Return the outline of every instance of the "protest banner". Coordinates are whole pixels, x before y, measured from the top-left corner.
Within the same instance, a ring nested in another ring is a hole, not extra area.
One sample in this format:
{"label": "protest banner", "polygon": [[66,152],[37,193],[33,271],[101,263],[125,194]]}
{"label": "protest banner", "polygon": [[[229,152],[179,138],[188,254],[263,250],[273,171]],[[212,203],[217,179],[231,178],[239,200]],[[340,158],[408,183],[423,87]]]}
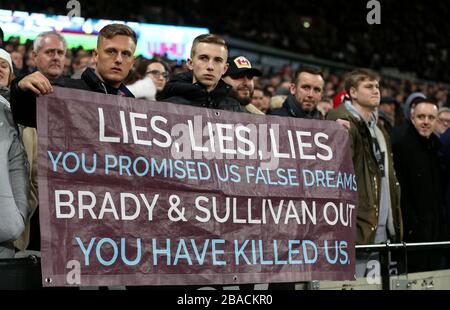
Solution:
{"label": "protest banner", "polygon": [[55,87],[54,94],[38,97],[39,178],[42,266],[43,285],[48,286],[176,285],[198,285],[291,282],[317,280],[354,280],[357,191],[348,134],[344,128],[334,122],[263,116],[206,109],[161,102],[152,102],[90,92]]}

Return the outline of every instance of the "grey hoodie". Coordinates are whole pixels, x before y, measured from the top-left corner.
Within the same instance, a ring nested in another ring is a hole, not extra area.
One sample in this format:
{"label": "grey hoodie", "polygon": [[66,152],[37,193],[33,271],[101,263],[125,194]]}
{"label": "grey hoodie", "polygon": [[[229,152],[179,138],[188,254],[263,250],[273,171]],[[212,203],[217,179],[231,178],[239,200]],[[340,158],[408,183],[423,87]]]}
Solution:
{"label": "grey hoodie", "polygon": [[[375,243],[383,243],[388,241],[387,230],[392,234],[390,235],[395,235],[395,230],[393,224],[393,220],[390,195],[389,190],[390,189],[388,177],[389,173],[388,169],[389,165],[387,164],[388,160],[387,152],[386,141],[381,131],[377,126],[378,110],[370,114],[369,120],[367,122],[356,108],[352,105],[351,101],[346,100],[344,104],[348,111],[356,118],[365,122],[373,138],[377,140],[380,146],[381,151],[384,153],[385,171],[385,176],[381,180],[381,193],[379,211],[378,227],[376,232]],[[374,147],[374,154],[376,151]]]}
{"label": "grey hoodie", "polygon": [[28,166],[23,146],[20,141],[17,129],[13,121],[11,112],[8,101],[2,96],[0,96],[0,258],[13,258],[15,253],[13,241],[19,237],[24,229],[26,220],[30,213],[28,202],[29,185]]}

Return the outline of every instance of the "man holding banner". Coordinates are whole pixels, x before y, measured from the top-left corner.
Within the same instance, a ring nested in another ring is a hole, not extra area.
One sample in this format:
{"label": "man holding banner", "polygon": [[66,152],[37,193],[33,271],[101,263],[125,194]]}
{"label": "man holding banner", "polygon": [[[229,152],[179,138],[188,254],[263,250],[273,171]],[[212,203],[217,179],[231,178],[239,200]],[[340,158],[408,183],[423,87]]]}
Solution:
{"label": "man holding banner", "polygon": [[[90,68],[86,69],[80,80],[69,79],[65,78],[57,78],[53,82],[40,72],[35,72],[24,77],[14,80],[11,87],[11,106],[15,122],[28,127],[36,127],[36,96],[49,94],[53,92],[52,85],[71,88],[91,91],[108,94],[129,97],[134,97],[130,91],[122,83],[126,78],[134,63],[135,58],[134,55],[137,43],[137,38],[135,33],[130,27],[120,24],[111,24],[106,26],[100,31],[97,44],[97,49],[94,50],[93,55],[96,66],[95,70]],[[56,50],[50,52],[54,54]]]}
{"label": "man holding banner", "polygon": [[[112,35],[102,30],[98,43],[96,82],[85,78],[79,81],[62,80],[63,89],[53,89],[47,79],[30,79],[19,86],[20,91],[51,95],[39,97],[33,107],[38,109],[40,207],[42,240],[42,276],[44,286],[189,285],[238,285],[252,283],[277,283],[317,280],[350,280],[354,277],[356,181],[351,158],[350,141],[346,130],[332,122],[275,118],[225,111],[214,113],[204,107],[241,111],[242,107],[226,95],[229,88],[220,81],[226,69],[227,52],[224,44],[201,42],[194,44],[190,64],[192,79],[185,80],[173,102],[186,105],[159,103],[143,105],[133,99],[103,94],[128,95],[121,83],[132,66],[135,40],[122,28]],[[195,87],[194,96],[190,96],[191,85]],[[114,24],[106,30],[119,29]]]}

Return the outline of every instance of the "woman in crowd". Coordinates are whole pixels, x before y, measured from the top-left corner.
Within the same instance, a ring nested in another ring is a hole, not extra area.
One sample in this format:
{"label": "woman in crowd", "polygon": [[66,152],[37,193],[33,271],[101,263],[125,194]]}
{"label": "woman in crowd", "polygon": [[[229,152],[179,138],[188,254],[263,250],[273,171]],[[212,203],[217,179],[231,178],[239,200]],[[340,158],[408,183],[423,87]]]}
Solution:
{"label": "woman in crowd", "polygon": [[153,81],[155,85],[157,91],[156,98],[158,101],[158,95],[161,93],[168,81],[170,73],[170,70],[168,64],[161,60],[154,59],[147,61],[142,65],[141,72],[145,66],[145,75],[150,77]]}

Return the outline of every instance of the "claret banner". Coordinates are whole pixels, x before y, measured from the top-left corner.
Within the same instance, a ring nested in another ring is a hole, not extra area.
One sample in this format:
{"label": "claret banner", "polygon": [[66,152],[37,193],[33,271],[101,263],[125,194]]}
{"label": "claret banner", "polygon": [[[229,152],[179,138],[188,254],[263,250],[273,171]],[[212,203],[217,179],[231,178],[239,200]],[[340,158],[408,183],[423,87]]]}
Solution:
{"label": "claret banner", "polygon": [[348,132],[335,122],[264,116],[199,108],[162,102],[153,102],[56,87],[53,95],[38,97],[39,181],[43,285],[48,286],[217,285],[354,279],[357,192]]}

